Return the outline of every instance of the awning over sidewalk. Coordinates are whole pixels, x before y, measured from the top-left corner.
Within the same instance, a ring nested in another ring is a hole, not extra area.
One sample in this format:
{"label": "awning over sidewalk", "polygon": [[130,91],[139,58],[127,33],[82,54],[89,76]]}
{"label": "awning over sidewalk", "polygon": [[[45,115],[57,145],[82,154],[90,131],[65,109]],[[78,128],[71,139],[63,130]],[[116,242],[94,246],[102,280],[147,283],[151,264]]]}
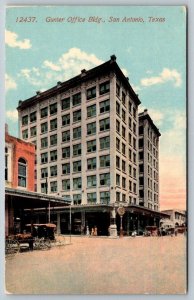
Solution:
{"label": "awning over sidewalk", "polygon": [[30,192],[25,190],[15,189],[6,187],[5,190],[5,199],[9,199],[13,202],[12,203],[15,208],[27,209],[44,208],[48,206],[49,202],[52,207],[66,206],[69,205],[69,202],[64,200],[62,197],[58,197],[50,195],[34,192]]}

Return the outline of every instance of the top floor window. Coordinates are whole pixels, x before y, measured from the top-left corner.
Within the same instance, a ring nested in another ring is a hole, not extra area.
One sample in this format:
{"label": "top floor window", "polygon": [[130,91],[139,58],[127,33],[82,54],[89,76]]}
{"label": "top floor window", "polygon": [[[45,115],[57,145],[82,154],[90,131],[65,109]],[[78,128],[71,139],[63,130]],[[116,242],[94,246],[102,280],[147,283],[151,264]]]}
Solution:
{"label": "top floor window", "polygon": [[81,93],[80,92],[74,95],[73,96],[73,106],[75,106],[81,104]]}
{"label": "top floor window", "polygon": [[100,90],[99,93],[100,91],[100,95],[104,94],[110,91],[110,83],[108,80],[107,82],[101,83],[100,86]]}
{"label": "top floor window", "polygon": [[41,118],[47,117],[48,115],[48,107],[45,107],[41,109],[40,114]]}
{"label": "top floor window", "polygon": [[53,103],[55,104],[50,105],[50,115],[56,114],[57,112],[57,103]]}
{"label": "top floor window", "polygon": [[36,121],[36,111],[30,114],[30,121],[31,123]]}
{"label": "top floor window", "polygon": [[26,115],[22,117],[22,125],[27,125],[28,123],[28,115]]}
{"label": "top floor window", "polygon": [[121,97],[120,96],[120,88],[119,84],[116,84],[116,92],[117,96]]}
{"label": "top floor window", "polygon": [[70,107],[70,97],[67,98],[62,100],[61,102],[61,106],[62,110],[69,109]]}
{"label": "top floor window", "polygon": [[123,105],[126,105],[126,95],[123,91],[122,93],[122,101]]}
{"label": "top floor window", "polygon": [[96,97],[96,87],[93,87],[87,90],[87,100],[89,100]]}

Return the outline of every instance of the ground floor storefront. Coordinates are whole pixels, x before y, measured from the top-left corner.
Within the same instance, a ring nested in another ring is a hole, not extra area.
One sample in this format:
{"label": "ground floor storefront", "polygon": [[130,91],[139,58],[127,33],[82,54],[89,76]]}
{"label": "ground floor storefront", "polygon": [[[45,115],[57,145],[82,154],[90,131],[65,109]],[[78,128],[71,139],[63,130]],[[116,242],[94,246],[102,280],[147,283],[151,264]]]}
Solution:
{"label": "ground floor storefront", "polygon": [[[91,206],[84,205],[75,206],[60,208],[52,208],[50,212],[50,222],[55,224],[57,227],[57,233],[60,234],[91,235],[94,229],[97,236],[106,236],[110,235],[110,229],[112,225],[116,227],[116,231],[118,235],[122,233],[125,236],[130,236],[135,229],[138,235],[142,235],[146,228],[146,226],[155,226],[159,227],[160,220],[163,216],[161,213],[152,211],[142,207],[138,206],[125,205],[124,209],[124,213],[121,217],[118,212],[118,207],[115,207],[115,205],[95,205]],[[35,210],[33,213],[33,219],[35,223],[48,223],[48,212],[44,210]],[[31,216],[29,211],[25,211],[24,218],[24,223],[29,223]]]}

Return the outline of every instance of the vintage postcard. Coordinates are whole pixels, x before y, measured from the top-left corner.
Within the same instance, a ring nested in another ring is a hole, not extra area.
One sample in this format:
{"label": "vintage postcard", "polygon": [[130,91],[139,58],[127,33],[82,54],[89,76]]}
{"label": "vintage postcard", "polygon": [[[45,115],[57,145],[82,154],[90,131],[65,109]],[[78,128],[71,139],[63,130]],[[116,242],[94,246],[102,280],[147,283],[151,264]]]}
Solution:
{"label": "vintage postcard", "polygon": [[5,42],[6,50],[6,113],[5,136],[5,287],[7,293],[16,294],[165,294],[185,294],[187,290],[187,222],[186,189],[186,29],[187,10],[184,6],[15,6],[6,8]]}

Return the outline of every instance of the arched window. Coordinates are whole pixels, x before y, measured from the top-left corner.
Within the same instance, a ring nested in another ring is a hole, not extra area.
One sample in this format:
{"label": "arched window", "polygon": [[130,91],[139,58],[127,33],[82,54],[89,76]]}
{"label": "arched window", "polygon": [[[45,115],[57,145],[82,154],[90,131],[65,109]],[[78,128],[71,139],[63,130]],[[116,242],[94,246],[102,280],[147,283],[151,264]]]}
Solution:
{"label": "arched window", "polygon": [[27,177],[26,179],[27,173],[27,166],[26,161],[22,158],[21,157],[18,161],[18,186],[25,187],[26,187]]}

